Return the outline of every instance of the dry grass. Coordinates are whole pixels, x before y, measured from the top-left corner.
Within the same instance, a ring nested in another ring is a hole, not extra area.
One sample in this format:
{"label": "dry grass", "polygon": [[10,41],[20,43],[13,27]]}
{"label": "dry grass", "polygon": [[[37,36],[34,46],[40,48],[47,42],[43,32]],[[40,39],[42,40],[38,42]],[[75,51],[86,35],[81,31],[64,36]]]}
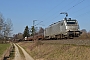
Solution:
{"label": "dry grass", "polygon": [[82,40],[89,39],[90,39],[90,32],[87,33],[85,32],[84,31],[78,39],[84,39]]}
{"label": "dry grass", "polygon": [[35,46],[35,43],[29,42],[23,42],[18,44],[20,44],[20,45],[24,47],[29,54],[36,60],[90,60],[90,56],[89,58],[90,54],[90,46],[78,45],[64,44],[50,43],[43,43],[43,45],[40,41],[38,45],[36,44]]}

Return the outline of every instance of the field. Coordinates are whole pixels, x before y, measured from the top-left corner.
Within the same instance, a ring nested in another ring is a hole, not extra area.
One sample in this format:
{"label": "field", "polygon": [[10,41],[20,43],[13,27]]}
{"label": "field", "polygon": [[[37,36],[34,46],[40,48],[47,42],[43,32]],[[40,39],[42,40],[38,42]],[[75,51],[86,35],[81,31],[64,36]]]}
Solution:
{"label": "field", "polygon": [[0,44],[0,58],[2,56],[5,51],[10,45],[9,43],[5,44]]}
{"label": "field", "polygon": [[76,40],[70,39],[72,40],[54,40],[44,41],[40,41],[36,43],[30,42],[21,42],[19,43],[32,57],[36,60],[90,60],[90,40]]}

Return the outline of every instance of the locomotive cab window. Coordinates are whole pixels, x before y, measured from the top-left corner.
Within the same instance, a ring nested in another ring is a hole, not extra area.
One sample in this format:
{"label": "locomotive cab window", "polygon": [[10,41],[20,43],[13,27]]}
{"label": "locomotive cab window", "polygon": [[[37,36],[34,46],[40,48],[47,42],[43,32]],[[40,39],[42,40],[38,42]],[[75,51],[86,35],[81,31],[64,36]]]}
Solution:
{"label": "locomotive cab window", "polygon": [[74,20],[67,20],[67,24],[76,24],[76,21]]}

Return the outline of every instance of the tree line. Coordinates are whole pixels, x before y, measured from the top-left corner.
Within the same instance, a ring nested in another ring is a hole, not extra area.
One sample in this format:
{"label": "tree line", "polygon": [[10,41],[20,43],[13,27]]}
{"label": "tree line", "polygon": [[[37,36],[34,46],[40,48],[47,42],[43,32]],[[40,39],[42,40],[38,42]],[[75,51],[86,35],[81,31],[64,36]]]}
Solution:
{"label": "tree line", "polygon": [[1,13],[0,14],[0,39],[4,39],[8,37],[10,37],[11,33],[12,29],[13,31],[12,27],[13,25],[10,18],[5,19]]}
{"label": "tree line", "polygon": [[[44,28],[41,27],[39,28],[33,26],[30,28],[27,26],[26,26],[23,33],[19,33],[14,35],[14,38],[18,39],[22,39],[26,37],[31,37],[29,36],[37,35],[43,33],[44,33]],[[88,32],[87,33],[86,29],[82,29],[81,32],[82,32],[81,36],[76,39],[90,39],[90,31]]]}
{"label": "tree line", "polygon": [[25,37],[29,37],[34,35],[38,35],[39,34],[44,33],[44,28],[40,27],[38,28],[33,26],[32,25],[30,29],[28,26],[26,26],[23,33],[14,34],[14,36],[13,34],[14,39],[24,39]]}

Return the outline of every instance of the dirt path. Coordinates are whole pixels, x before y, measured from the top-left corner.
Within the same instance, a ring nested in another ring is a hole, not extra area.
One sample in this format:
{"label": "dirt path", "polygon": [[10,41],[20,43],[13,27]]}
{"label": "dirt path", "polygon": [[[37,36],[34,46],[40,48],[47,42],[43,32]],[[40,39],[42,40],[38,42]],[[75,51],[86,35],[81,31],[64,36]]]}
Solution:
{"label": "dirt path", "polygon": [[17,44],[21,49],[25,57],[25,60],[34,60],[23,48]]}
{"label": "dirt path", "polygon": [[15,48],[15,56],[13,60],[22,60],[18,47],[14,44]]}

